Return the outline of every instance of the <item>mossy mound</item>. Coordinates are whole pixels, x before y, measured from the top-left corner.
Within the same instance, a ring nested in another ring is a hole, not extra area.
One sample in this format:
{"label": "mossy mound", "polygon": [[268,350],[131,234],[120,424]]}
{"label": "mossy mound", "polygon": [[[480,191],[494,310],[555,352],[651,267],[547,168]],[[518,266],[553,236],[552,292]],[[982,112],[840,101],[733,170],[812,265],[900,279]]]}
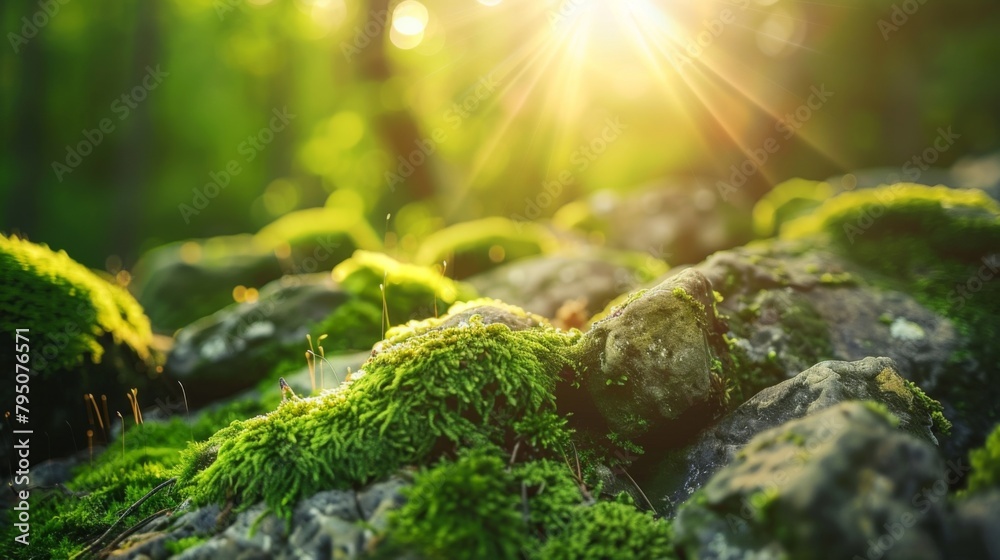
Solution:
{"label": "mossy mound", "polygon": [[[0,397],[14,413],[14,345],[28,349],[29,362],[22,364],[30,370],[30,420],[35,433],[48,432],[46,447],[50,453],[59,454],[73,450],[73,435],[66,425],[68,420],[79,426],[82,398],[85,393],[110,395],[112,406],[132,387],[146,388],[156,365],[150,348],[152,336],[149,322],[138,303],[123,289],[106,281],[62,252],[17,238],[0,236],[0,341],[9,357],[7,382],[0,389]],[[22,339],[15,340],[16,329],[24,329]]]}
{"label": "mossy mound", "polygon": [[384,286],[385,302],[389,320],[395,325],[411,320],[428,318],[435,314],[435,309],[443,310],[459,301],[466,301],[476,297],[476,292],[471,286],[448,278],[428,267],[398,262],[385,254],[366,251],[359,251],[333,269],[333,279],[345,290],[361,300],[376,306],[381,314],[383,293],[380,286]]}
{"label": "mossy mound", "polygon": [[[298,268],[317,266],[316,270],[326,270],[347,258],[357,250],[377,250],[382,248],[382,242],[379,236],[361,214],[343,209],[324,207],[306,209],[288,213],[261,229],[254,237],[254,243],[264,251],[277,253],[279,257]],[[314,272],[315,270],[303,270],[303,272]],[[310,259],[316,264],[311,266]]]}
{"label": "mossy mound", "polygon": [[517,440],[533,449],[559,449],[569,438],[564,419],[556,415],[554,391],[559,374],[570,365],[565,353],[579,336],[550,329],[513,330],[502,324],[485,325],[474,317],[461,327],[428,332],[390,347],[370,359],[349,384],[316,397],[284,402],[273,413],[230,425],[187,453],[179,483],[199,504],[237,499],[247,506],[261,500],[287,520],[297,499],[323,489],[352,487],[385,476],[408,464],[424,464],[459,448],[488,443],[509,447]]}
{"label": "mossy mound", "polygon": [[47,247],[14,237],[0,236],[0,328],[4,337],[13,338],[14,329],[30,329],[27,335],[33,341],[32,370],[43,375],[63,371],[86,362],[100,363],[107,349],[107,342],[127,346],[141,361],[150,359],[151,328],[140,305],[123,289],[104,280],[71,258],[63,251],[55,252]]}
{"label": "mossy mound", "polygon": [[795,218],[803,216],[818,207],[826,200],[835,195],[834,188],[828,183],[796,178],[786,181],[775,186],[753,206],[753,223],[754,233],[759,237],[770,237],[776,235],[785,223]]}
{"label": "mossy mound", "polygon": [[431,234],[422,243],[415,256],[415,262],[427,265],[435,265],[447,260],[449,274],[459,279],[493,268],[499,264],[527,257],[554,252],[559,244],[554,234],[538,224],[527,222],[515,222],[506,218],[492,217],[454,225]]}
{"label": "mossy mound", "polygon": [[542,459],[509,465],[507,455],[497,448],[487,447],[462,452],[455,461],[445,461],[416,475],[414,485],[405,491],[407,502],[393,517],[389,536],[392,545],[416,551],[424,558],[514,558],[537,546],[537,542],[547,531],[560,527],[568,521],[574,510],[584,502],[584,497],[565,463]]}
{"label": "mossy mound", "polygon": [[468,301],[456,303],[449,308],[445,316],[410,321],[405,324],[392,327],[386,333],[385,344],[396,344],[414,336],[434,330],[460,326],[470,320],[473,315],[478,315],[484,324],[502,323],[514,330],[522,330],[535,327],[550,327],[549,323],[544,317],[527,312],[520,308],[491,298],[479,298]]}

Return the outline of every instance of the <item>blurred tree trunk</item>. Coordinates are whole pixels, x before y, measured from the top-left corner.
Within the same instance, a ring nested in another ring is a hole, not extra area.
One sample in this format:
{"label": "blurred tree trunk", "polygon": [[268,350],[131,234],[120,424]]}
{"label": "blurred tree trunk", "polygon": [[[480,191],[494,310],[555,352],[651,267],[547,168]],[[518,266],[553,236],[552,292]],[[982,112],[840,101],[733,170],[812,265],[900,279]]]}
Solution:
{"label": "blurred tree trunk", "polygon": [[[28,233],[35,231],[38,220],[39,202],[42,198],[42,184],[45,180],[44,173],[52,173],[51,164],[42,157],[47,153],[44,145],[43,132],[45,128],[43,103],[46,98],[40,93],[46,90],[47,79],[43,38],[35,36],[16,54],[21,60],[12,66],[16,69],[11,83],[16,84],[16,98],[12,106],[16,115],[12,130],[8,140],[12,156],[12,191],[7,204],[4,227],[5,233],[19,232]],[[32,3],[23,3],[23,10],[10,10],[16,13],[9,20],[15,33],[19,33],[21,16],[30,16],[38,7]],[[61,157],[65,151],[59,151]]]}
{"label": "blurred tree trunk", "polygon": [[[150,116],[151,97],[157,94],[151,90],[142,102],[137,102],[126,123],[124,133],[118,142],[112,194],[114,211],[107,248],[110,252],[119,255],[126,266],[138,257],[139,231],[138,225],[141,217],[145,215],[144,205],[145,195],[155,187],[151,179],[150,147],[154,142],[154,133]],[[158,0],[146,0],[136,4],[136,29],[134,36],[132,67],[125,82],[128,90],[141,84],[148,71],[147,67],[156,68],[160,33],[157,24]]]}
{"label": "blurred tree trunk", "polygon": [[[391,150],[390,156],[393,170],[398,161],[397,156],[401,156],[405,159],[413,150],[417,149],[422,136],[418,125],[412,114],[404,110],[398,111],[376,111],[375,126],[383,141]],[[373,37],[371,46],[362,50],[359,61],[361,68],[360,74],[363,79],[374,82],[382,83],[391,77],[392,73],[385,56],[384,47],[386,30],[391,24],[391,14],[388,0],[368,0],[367,5],[366,22],[376,14],[386,13],[385,25],[379,25],[377,34]],[[436,154],[429,154],[422,165],[413,165],[414,171],[403,183],[406,192],[404,196],[411,200],[421,200],[431,197],[435,191],[435,180],[432,171]],[[397,208],[404,201],[394,201]]]}

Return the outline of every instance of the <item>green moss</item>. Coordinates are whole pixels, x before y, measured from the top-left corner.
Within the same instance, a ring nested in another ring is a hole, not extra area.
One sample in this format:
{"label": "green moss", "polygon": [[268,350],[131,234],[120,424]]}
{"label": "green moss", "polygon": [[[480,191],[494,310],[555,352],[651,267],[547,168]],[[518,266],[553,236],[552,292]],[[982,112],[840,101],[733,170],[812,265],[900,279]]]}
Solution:
{"label": "green moss", "polygon": [[698,313],[705,313],[705,306],[691,295],[686,292],[682,287],[675,287],[671,293],[677,298],[688,303]]}
{"label": "green moss", "polygon": [[178,555],[187,550],[193,548],[202,544],[208,540],[206,537],[196,535],[173,541],[168,541],[165,545],[166,551],[173,555]]}
{"label": "green moss", "polygon": [[641,512],[629,505],[612,502],[602,502],[590,507],[579,507],[564,531],[548,541],[540,550],[537,557],[543,560],[579,560],[617,558],[658,559],[675,558],[670,542],[669,527],[666,522],[655,520],[650,514]]}
{"label": "green moss", "polygon": [[566,465],[548,460],[539,460],[508,466],[505,454],[495,447],[485,447],[461,452],[455,461],[442,463],[419,473],[415,478],[414,485],[406,490],[407,503],[392,516],[390,537],[395,543],[419,552],[424,558],[514,558],[527,549],[532,541],[543,536],[548,529],[562,527],[583,498]]}
{"label": "green moss", "polygon": [[105,281],[85,267],[74,261],[63,251],[55,252],[46,247],[17,238],[0,235],[0,330],[5,338],[19,328],[29,328],[39,343],[41,335],[58,336],[58,350],[50,353],[36,352],[32,354],[33,371],[45,375],[73,368],[85,362],[100,363],[106,349],[102,339],[106,337],[116,344],[125,345],[141,359],[150,359],[151,327],[139,304],[123,289]]}
{"label": "green moss", "polygon": [[456,278],[464,278],[476,273],[487,270],[502,262],[508,262],[527,257],[553,252],[558,246],[558,239],[543,226],[528,222],[515,222],[506,218],[492,217],[450,226],[428,236],[417,251],[415,261],[425,265],[436,265],[447,259],[449,269]]}
{"label": "green moss", "polygon": [[560,441],[564,436],[558,433],[537,434],[538,426],[548,425],[554,433],[564,429],[547,416],[555,412],[554,388],[560,372],[570,364],[565,355],[578,336],[549,329],[514,331],[502,324],[485,325],[472,319],[466,326],[428,332],[387,348],[368,361],[351,383],[316,397],[284,402],[273,413],[230,425],[187,453],[179,486],[199,503],[223,502],[233,497],[248,506],[261,499],[287,520],[295,500],[323,489],[352,487],[388,475],[407,464],[424,464],[452,450],[488,442],[507,446],[520,436],[544,442]]}
{"label": "green moss", "polygon": [[[136,426],[127,419],[124,456],[120,439],[111,442],[105,451],[96,453],[92,463],[85,463],[75,468],[73,476],[66,486],[75,496],[53,490],[33,489],[31,496],[32,533],[31,543],[26,550],[20,545],[11,545],[16,530],[8,523],[0,533],[0,557],[68,558],[83,548],[87,541],[107,530],[125,510],[152,489],[173,476],[180,465],[181,453],[191,442],[206,438],[223,426],[263,411],[258,401],[238,401],[222,407],[200,413],[190,424],[177,417],[167,422],[149,422]],[[118,527],[122,531],[154,512],[176,506],[183,500],[169,489],[164,489],[145,502]]]}
{"label": "green moss", "polygon": [[970,460],[972,471],[968,480],[967,493],[971,494],[981,492],[991,488],[1000,487],[1000,424],[998,424],[988,437],[983,447],[970,452]]}
{"label": "green moss", "polygon": [[466,301],[456,303],[447,309],[447,313],[438,317],[431,317],[421,320],[414,320],[392,327],[386,332],[385,339],[386,344],[395,344],[409,338],[440,327],[452,317],[480,307],[489,307],[508,314],[514,318],[523,320],[528,323],[540,326],[550,326],[548,320],[541,316],[492,298],[477,298]]}
{"label": "green moss", "polygon": [[459,301],[467,301],[476,297],[475,290],[467,284],[453,281],[429,267],[401,263],[384,254],[364,251],[359,251],[333,269],[333,278],[349,293],[382,309],[382,291],[379,285],[385,285],[385,299],[390,321],[394,324],[400,324],[413,319],[423,319],[434,315],[435,301],[440,311]]}
{"label": "green moss", "polygon": [[344,209],[322,207],[306,209],[288,213],[261,229],[254,237],[254,244],[266,252],[275,252],[280,255],[287,254],[297,266],[304,266],[307,258],[315,259],[320,270],[327,270],[349,256],[356,250],[378,250],[382,248],[381,238],[364,219],[362,214]]}
{"label": "green moss", "polygon": [[776,234],[784,223],[809,212],[834,195],[833,188],[828,183],[812,181],[801,179],[792,179],[777,185],[756,203],[753,209],[753,225],[755,234],[759,237],[770,237]]}

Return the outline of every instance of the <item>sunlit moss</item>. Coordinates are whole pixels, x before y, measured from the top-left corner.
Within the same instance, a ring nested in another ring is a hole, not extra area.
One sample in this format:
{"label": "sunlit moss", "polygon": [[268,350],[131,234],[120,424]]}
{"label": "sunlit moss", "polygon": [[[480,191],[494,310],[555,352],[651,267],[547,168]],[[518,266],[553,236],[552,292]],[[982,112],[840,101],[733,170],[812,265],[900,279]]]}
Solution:
{"label": "sunlit moss", "polygon": [[[254,243],[266,251],[277,251],[280,257],[290,257],[300,266],[305,265],[305,259],[312,258],[317,261],[318,270],[328,270],[357,250],[377,250],[382,248],[382,240],[361,214],[338,208],[323,207],[306,209],[288,213],[261,229],[254,237]],[[287,250],[287,255],[279,254]]]}
{"label": "sunlit moss", "polygon": [[824,182],[811,181],[797,178],[786,181],[775,186],[754,205],[753,212],[753,225],[755,234],[759,237],[770,237],[776,234],[783,224],[794,218],[798,217],[819,206],[835,194],[831,185]]}
{"label": "sunlit moss", "polygon": [[350,384],[313,398],[287,401],[271,414],[232,424],[188,454],[180,483],[185,493],[201,503],[238,499],[246,506],[262,500],[287,520],[295,500],[323,489],[354,486],[390,474],[404,465],[426,463],[448,450],[490,442],[500,445],[512,443],[518,436],[532,436],[538,441],[560,441],[559,434],[527,434],[532,418],[558,432],[565,430],[562,424],[543,420],[555,411],[554,389],[559,373],[570,364],[563,354],[578,336],[549,329],[514,331],[502,324],[485,325],[474,319],[464,326],[429,332],[390,347],[370,360]]}
{"label": "sunlit moss", "polygon": [[378,305],[381,310],[383,293],[379,285],[384,285],[385,300],[390,321],[395,325],[413,319],[421,319],[433,316],[435,305],[442,311],[455,302],[476,298],[475,290],[467,284],[450,279],[428,267],[402,263],[384,254],[358,250],[351,258],[339,264],[333,271],[333,278],[348,292],[366,301]]}
{"label": "sunlit moss", "polygon": [[434,265],[447,260],[450,272],[457,278],[462,278],[493,267],[502,262],[508,262],[526,257],[553,252],[558,248],[558,241],[554,235],[542,226],[529,222],[516,222],[503,218],[494,217],[466,222],[448,227],[431,234],[424,240],[415,257],[416,262],[427,265]]}
{"label": "sunlit moss", "polygon": [[36,353],[32,364],[34,371],[47,374],[73,367],[87,361],[99,364],[105,351],[102,338],[107,336],[116,344],[124,344],[143,360],[150,359],[151,327],[139,304],[123,289],[107,282],[71,258],[63,251],[55,252],[46,247],[17,238],[0,235],[0,330],[12,337],[16,328],[29,328],[40,335],[58,336],[58,351],[50,353]]}

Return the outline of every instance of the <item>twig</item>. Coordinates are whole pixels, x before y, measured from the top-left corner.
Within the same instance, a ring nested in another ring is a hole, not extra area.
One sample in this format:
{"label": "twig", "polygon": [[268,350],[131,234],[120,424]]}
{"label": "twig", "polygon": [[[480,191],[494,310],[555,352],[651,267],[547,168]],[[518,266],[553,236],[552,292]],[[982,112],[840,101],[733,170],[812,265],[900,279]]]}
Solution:
{"label": "twig", "polygon": [[155,519],[165,514],[172,513],[175,508],[166,508],[150,515],[122,533],[107,545],[98,555],[104,556],[108,555],[119,544],[126,538],[134,533]]}
{"label": "twig", "polygon": [[625,474],[639,492],[655,515],[658,515],[657,511],[649,499],[641,488],[631,476],[624,467],[620,467],[623,474]]}
{"label": "twig", "polygon": [[164,488],[177,482],[176,476],[163,482],[151,490],[128,508],[125,511],[104,533],[95,540],[83,551],[72,558],[77,558],[84,554],[89,554],[95,552],[99,547],[102,541],[128,516],[133,512],[147,500]]}

